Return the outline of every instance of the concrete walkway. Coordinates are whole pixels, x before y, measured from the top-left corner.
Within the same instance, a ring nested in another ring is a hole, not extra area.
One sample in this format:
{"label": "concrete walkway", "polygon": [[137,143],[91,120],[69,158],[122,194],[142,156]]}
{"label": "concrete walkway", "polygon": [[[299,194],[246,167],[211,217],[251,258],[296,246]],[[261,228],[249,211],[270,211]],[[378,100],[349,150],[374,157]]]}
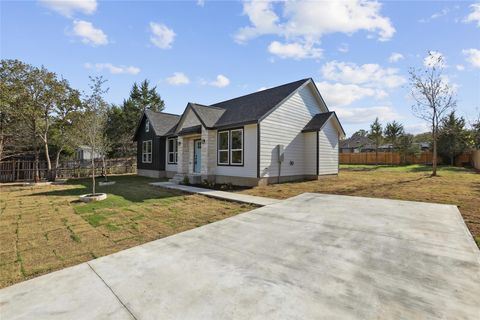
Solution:
{"label": "concrete walkway", "polygon": [[247,195],[230,192],[221,191],[209,189],[177,184],[169,182],[155,182],[149,184],[151,185],[166,188],[178,190],[190,193],[196,193],[204,195],[210,197],[219,199],[232,201],[263,206],[274,204],[279,202],[283,200],[281,200],[263,197]]}
{"label": "concrete walkway", "polygon": [[310,319],[478,319],[480,309],[480,253],[455,206],[402,201],[318,194],[304,194],[217,222],[27,281],[0,290],[0,316],[1,320],[22,319]]}

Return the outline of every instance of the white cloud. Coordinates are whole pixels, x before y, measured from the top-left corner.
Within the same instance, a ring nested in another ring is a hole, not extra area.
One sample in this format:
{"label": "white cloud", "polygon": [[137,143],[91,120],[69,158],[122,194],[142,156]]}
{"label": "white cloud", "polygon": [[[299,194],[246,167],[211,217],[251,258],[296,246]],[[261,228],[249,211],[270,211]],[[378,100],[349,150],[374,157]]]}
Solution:
{"label": "white cloud", "polygon": [[82,42],[94,46],[105,45],[109,43],[108,38],[106,34],[100,29],[94,27],[92,23],[86,21],[80,20],[74,20],[73,23],[73,35],[80,37]]}
{"label": "white cloud", "polygon": [[391,54],[389,58],[389,62],[394,63],[399,61],[405,58],[404,57],[401,53],[399,53],[395,52]]}
{"label": "white cloud", "polygon": [[220,88],[228,86],[230,84],[230,80],[225,76],[221,74],[219,74],[218,76],[217,74],[216,80],[206,83],[212,86]]}
{"label": "white cloud", "polygon": [[358,65],[354,63],[331,61],[322,66],[322,73],[325,79],[347,83],[362,84],[366,84],[378,86],[384,86],[389,88],[393,88],[401,86],[406,82],[405,78],[398,74],[399,70],[394,68],[383,68],[377,64],[368,64]]}
{"label": "white cloud", "polygon": [[59,13],[64,16],[68,17],[72,17],[75,12],[80,12],[86,14],[91,14],[95,12],[97,7],[97,0],[39,0],[42,4],[50,9]]}
{"label": "white cloud", "polygon": [[456,65],[456,69],[459,71],[462,71],[466,68],[462,65]]}
{"label": "white cloud", "polygon": [[88,69],[95,69],[95,70],[100,72],[105,70],[112,74],[126,74],[135,75],[139,73],[141,71],[140,68],[132,66],[123,66],[125,65],[116,66],[110,63],[98,63],[94,64],[88,63],[84,63],[84,67]]}
{"label": "white cloud", "polygon": [[170,77],[166,78],[166,81],[171,85],[185,85],[190,83],[190,80],[184,73],[180,72],[174,72],[174,74]]}
{"label": "white cloud", "polygon": [[150,30],[152,34],[150,40],[154,45],[162,49],[168,49],[172,47],[173,42],[176,35],[174,31],[165,25],[160,23],[150,22]]}
{"label": "white cloud", "polygon": [[257,88],[257,92],[262,91],[263,91],[269,88],[270,87],[263,86],[261,87],[258,89]]}
{"label": "white cloud", "polygon": [[338,115],[342,122],[342,123],[355,124],[366,123],[370,123],[375,120],[377,116],[381,122],[397,120],[402,117],[395,111],[395,109],[389,106],[371,106],[373,107],[355,108],[347,108],[339,107],[334,110]]}
{"label": "white cloud", "polygon": [[331,83],[324,81],[318,82],[316,84],[325,100],[327,105],[332,107],[343,106],[349,105],[354,102],[360,100],[364,98],[371,97],[378,99],[384,98],[388,95],[384,90],[372,88],[364,87],[355,84],[351,84]]}
{"label": "white cloud", "polygon": [[290,43],[283,44],[277,41],[274,41],[269,44],[268,51],[271,53],[282,58],[292,58],[298,60],[308,58],[320,58],[322,55],[322,49],[316,48],[311,45],[303,44],[294,42]]}
{"label": "white cloud", "polygon": [[[325,35],[335,33],[344,33],[349,35],[361,30],[377,34],[379,40],[383,41],[391,39],[395,31],[389,18],[380,14],[381,4],[377,2],[357,0],[335,1],[294,1],[276,2],[269,0],[253,0],[243,2],[243,12],[250,19],[250,25],[239,29],[235,36],[236,42],[243,43],[258,36],[267,35],[276,35],[284,38],[287,43],[298,43],[297,47],[308,47],[313,48],[320,43],[321,38]],[[281,15],[277,15],[276,11],[282,11]],[[294,59],[298,55],[292,55]]]}
{"label": "white cloud", "polygon": [[419,22],[422,23],[426,23],[431,21],[432,20],[437,19],[441,17],[446,16],[450,11],[450,9],[448,8],[443,8],[441,11],[437,12],[436,12],[429,17],[430,18],[424,19],[420,19]]}
{"label": "white cloud", "polygon": [[462,50],[462,53],[466,56],[466,60],[474,67],[476,68],[480,68],[480,50],[478,49],[470,48],[472,49],[468,49]]}
{"label": "white cloud", "polygon": [[430,67],[430,68],[434,66],[443,67],[445,66],[446,62],[444,55],[440,52],[436,51],[430,51],[429,53],[424,59],[423,63],[426,68]]}
{"label": "white cloud", "polygon": [[205,0],[197,0],[197,5],[201,7],[204,7],[205,3]]}
{"label": "white cloud", "polygon": [[469,6],[472,8],[472,12],[466,17],[465,16],[464,22],[468,23],[472,22],[477,24],[477,27],[480,27],[480,2],[479,2],[471,5]]}

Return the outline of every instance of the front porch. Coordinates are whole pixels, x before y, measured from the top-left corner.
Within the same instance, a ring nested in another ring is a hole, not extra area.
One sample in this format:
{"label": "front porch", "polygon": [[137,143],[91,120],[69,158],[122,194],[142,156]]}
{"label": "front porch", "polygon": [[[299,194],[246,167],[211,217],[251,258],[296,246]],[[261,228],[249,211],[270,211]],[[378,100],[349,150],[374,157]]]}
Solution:
{"label": "front porch", "polygon": [[201,126],[195,126],[182,129],[178,134],[177,150],[178,154],[177,167],[177,174],[169,181],[176,183],[181,183],[188,179],[188,182],[194,184],[200,183],[204,180],[210,180],[214,179],[216,158],[215,148],[216,136],[214,130],[208,130]]}

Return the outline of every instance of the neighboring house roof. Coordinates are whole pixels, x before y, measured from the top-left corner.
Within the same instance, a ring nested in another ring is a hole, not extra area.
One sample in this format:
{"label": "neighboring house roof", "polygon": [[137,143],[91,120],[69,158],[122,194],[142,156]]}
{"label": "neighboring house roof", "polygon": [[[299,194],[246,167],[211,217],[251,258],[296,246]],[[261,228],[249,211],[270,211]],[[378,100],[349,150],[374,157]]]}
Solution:
{"label": "neighboring house roof", "polygon": [[148,119],[150,123],[153,128],[156,135],[161,136],[166,135],[175,130],[177,124],[181,116],[168,113],[160,112],[156,112],[149,110],[145,110],[143,115],[137,127],[134,137],[134,141],[136,140],[138,132],[144,116]]}
{"label": "neighboring house roof", "polygon": [[371,144],[373,142],[365,136],[363,136],[358,134],[354,134],[350,138],[340,141],[340,148],[343,149],[349,149],[353,148],[354,149],[363,147]]}
{"label": "neighboring house roof", "polygon": [[328,112],[324,113],[316,114],[307,124],[303,129],[302,132],[306,132],[319,131],[322,129],[329,119],[333,117],[341,131],[344,137],[345,133],[342,126],[341,125],[335,112]]}

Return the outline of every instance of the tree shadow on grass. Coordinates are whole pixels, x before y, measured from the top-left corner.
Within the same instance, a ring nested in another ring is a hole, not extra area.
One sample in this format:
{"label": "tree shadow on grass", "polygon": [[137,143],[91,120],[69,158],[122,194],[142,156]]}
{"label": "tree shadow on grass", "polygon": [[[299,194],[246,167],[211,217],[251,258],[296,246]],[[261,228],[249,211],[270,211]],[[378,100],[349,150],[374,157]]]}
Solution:
{"label": "tree shadow on grass", "polygon": [[[109,197],[120,205],[132,202],[144,202],[151,199],[158,199],[181,196],[185,194],[175,190],[166,189],[149,185],[148,183],[162,181],[159,179],[154,179],[130,175],[122,176],[110,176],[107,181],[115,181],[115,184],[106,186],[96,186],[96,192],[109,194]],[[68,187],[64,189],[42,192],[32,193],[31,196],[78,196],[92,192],[92,182],[90,177],[83,179],[73,179],[69,180],[63,185]],[[104,180],[102,178],[96,178],[97,183]],[[77,199],[71,203],[78,203]]]}

